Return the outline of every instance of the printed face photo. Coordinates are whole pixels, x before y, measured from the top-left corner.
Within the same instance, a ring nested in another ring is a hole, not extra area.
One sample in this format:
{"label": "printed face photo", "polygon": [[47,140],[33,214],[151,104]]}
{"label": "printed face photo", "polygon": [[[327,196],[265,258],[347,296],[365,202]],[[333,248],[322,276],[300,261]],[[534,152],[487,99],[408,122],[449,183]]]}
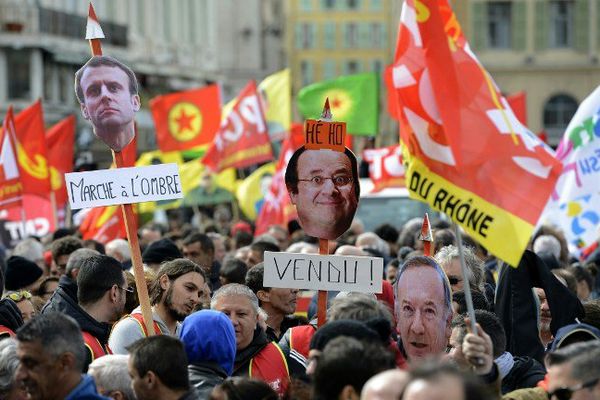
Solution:
{"label": "printed face photo", "polygon": [[127,67],[112,58],[103,56],[95,56],[76,73],[76,89],[83,117],[91,122],[95,135],[107,144],[113,150],[120,151],[133,140],[135,134],[134,125],[134,115],[140,108],[140,99],[137,93],[137,85],[133,72]]}
{"label": "printed face photo", "polygon": [[324,239],[335,240],[349,228],[356,212],[359,198],[359,185],[356,159],[353,153],[348,149],[344,152],[328,150],[307,150],[302,146],[291,158],[286,171],[286,185],[292,202],[296,207],[300,224],[307,235]]}

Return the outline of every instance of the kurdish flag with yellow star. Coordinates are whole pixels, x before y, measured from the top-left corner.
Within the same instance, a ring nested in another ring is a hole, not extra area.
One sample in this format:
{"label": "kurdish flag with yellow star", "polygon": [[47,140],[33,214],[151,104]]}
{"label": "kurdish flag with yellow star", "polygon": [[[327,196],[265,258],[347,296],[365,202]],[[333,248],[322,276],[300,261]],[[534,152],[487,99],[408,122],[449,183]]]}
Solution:
{"label": "kurdish flag with yellow star", "polygon": [[156,96],[150,102],[150,106],[155,123],[157,144],[160,150],[164,152],[188,150],[211,144],[220,125],[221,111],[220,91],[218,85],[210,85],[202,88]]}
{"label": "kurdish flag with yellow star", "polygon": [[336,79],[314,83],[301,89],[298,94],[297,101],[299,110],[305,118],[318,118],[321,114],[325,99],[328,97],[334,120],[347,122],[347,132],[353,135],[373,136],[378,133],[379,103],[379,85],[377,73],[364,73],[354,75],[342,76]]}

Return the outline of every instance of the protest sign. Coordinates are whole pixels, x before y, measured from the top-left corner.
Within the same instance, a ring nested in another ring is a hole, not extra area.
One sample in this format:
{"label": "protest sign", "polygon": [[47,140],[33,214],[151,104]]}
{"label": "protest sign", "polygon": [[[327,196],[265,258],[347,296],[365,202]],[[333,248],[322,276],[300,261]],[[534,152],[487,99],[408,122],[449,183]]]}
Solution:
{"label": "protest sign", "polygon": [[69,201],[72,209],[77,209],[110,205],[139,203],[138,202],[178,199],[183,197],[177,164],[172,163],[142,167],[121,168],[65,174]]}
{"label": "protest sign", "polygon": [[328,290],[373,293],[382,293],[383,258],[373,257],[321,255],[275,252],[266,251],[264,255],[264,263],[265,269],[263,286],[268,287],[291,288],[317,290]]}
{"label": "protest sign", "polygon": [[305,147],[312,150],[317,149],[329,149],[341,152],[345,150],[344,140],[346,133],[346,123],[342,122],[330,122],[310,119],[306,121],[305,133],[306,143]]}

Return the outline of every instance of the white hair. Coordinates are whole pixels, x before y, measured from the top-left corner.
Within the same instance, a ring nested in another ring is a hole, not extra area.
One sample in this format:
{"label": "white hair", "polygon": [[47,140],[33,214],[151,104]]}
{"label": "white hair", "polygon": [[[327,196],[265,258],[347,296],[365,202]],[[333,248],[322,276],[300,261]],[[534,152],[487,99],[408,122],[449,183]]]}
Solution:
{"label": "white hair", "polygon": [[370,248],[376,250],[380,253],[385,256],[390,256],[390,249],[389,244],[382,239],[376,234],[372,232],[366,232],[359,235],[356,240],[356,246],[362,248]]}
{"label": "white hair", "polygon": [[533,248],[535,254],[544,253],[544,252],[553,254],[558,261],[560,259],[561,245],[559,241],[555,236],[549,235],[541,235],[534,241]]}
{"label": "white hair", "polygon": [[17,341],[12,338],[8,338],[0,341],[0,398],[5,398],[13,388],[15,385],[15,374],[19,364],[19,360],[16,353]]}
{"label": "white hair", "polygon": [[[107,255],[117,259],[122,262],[126,261],[131,260],[131,251],[129,245],[127,241],[123,239],[114,239],[106,244],[105,250]],[[115,257],[115,253],[119,253],[121,257]]]}
{"label": "white hair", "polygon": [[254,310],[259,315],[259,302],[257,297],[253,291],[248,287],[244,285],[235,283],[231,283],[223,286],[214,292],[210,303],[210,308],[215,310],[216,304],[220,298],[234,295],[247,297],[251,303]]}
{"label": "white hair", "polygon": [[120,354],[109,354],[94,360],[89,366],[88,373],[94,378],[96,385],[101,387],[105,392],[118,391],[122,392],[127,400],[133,400],[136,398],[131,387],[131,379],[128,373],[128,362],[129,356]]}
{"label": "white hair", "polygon": [[44,246],[38,241],[32,238],[28,238],[19,242],[15,247],[13,251],[13,255],[23,257],[31,261],[36,262],[44,259],[43,255],[44,251]]}

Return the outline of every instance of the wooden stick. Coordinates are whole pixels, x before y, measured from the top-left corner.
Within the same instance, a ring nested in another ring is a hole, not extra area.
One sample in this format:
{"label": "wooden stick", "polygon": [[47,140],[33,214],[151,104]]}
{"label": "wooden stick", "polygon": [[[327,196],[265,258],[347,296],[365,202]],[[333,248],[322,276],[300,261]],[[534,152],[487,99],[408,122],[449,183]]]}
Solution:
{"label": "wooden stick", "polygon": [[465,297],[467,307],[467,311],[470,321],[472,333],[477,334],[476,322],[470,286],[467,278],[468,274],[464,257],[464,252],[461,233],[458,225],[454,223],[455,234],[456,236],[460,262],[463,279],[463,289]]}
{"label": "wooden stick", "polygon": [[[121,207],[125,221],[127,235],[130,246],[132,264],[138,297],[144,322],[146,326],[147,331],[150,336],[157,334],[154,328],[152,313],[147,286],[144,274],[143,266],[137,232],[137,224],[135,220],[135,216],[132,204],[123,204]],[[123,168],[123,158],[121,152],[112,151],[113,158],[116,168]]]}
{"label": "wooden stick", "polygon": [[[328,298],[326,290],[318,290],[318,299],[317,308],[318,312],[317,314],[318,318],[317,321],[318,327],[323,326],[326,322],[327,302]],[[329,255],[329,240],[325,239],[319,239],[319,255]]]}

